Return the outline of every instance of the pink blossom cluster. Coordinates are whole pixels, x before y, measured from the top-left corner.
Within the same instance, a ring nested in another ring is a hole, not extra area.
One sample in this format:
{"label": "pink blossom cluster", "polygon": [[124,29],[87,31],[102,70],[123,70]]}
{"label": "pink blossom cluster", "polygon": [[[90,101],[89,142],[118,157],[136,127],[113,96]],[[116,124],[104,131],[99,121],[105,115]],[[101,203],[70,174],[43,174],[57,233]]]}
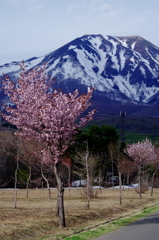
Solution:
{"label": "pink blossom cluster", "polygon": [[80,115],[91,105],[89,101],[92,97],[93,89],[88,88],[87,94],[79,95],[79,91],[77,90],[72,93],[64,93],[55,89],[51,90],[54,80],[50,80],[45,71],[45,66],[39,67],[28,71],[27,72],[23,62],[21,65],[21,72],[17,83],[13,82],[6,75],[3,83],[4,91],[9,97],[11,101],[15,106],[15,107],[6,106],[7,114],[3,114],[5,119],[12,124],[17,126],[21,131],[19,134],[27,139],[33,139],[41,144],[42,161],[45,163],[57,163],[62,155],[66,150],[73,140],[74,136],[77,132],[79,128],[83,126],[92,119],[95,110],[90,111],[85,117],[79,119]]}
{"label": "pink blossom cluster", "polygon": [[157,160],[157,155],[155,149],[155,148],[152,143],[149,139],[147,139],[141,142],[136,143],[129,145],[127,145],[125,152],[134,160],[137,165],[142,167],[143,166],[147,164],[154,164]]}
{"label": "pink blossom cluster", "polygon": [[158,170],[159,168],[159,147],[156,147],[155,149],[156,157],[153,162],[153,164]]}

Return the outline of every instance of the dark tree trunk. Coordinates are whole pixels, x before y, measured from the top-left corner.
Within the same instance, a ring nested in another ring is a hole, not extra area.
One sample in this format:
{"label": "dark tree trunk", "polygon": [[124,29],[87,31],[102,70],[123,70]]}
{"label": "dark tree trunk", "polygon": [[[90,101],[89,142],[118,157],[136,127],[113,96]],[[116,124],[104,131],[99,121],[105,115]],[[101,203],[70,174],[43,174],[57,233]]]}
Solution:
{"label": "dark tree trunk", "polygon": [[15,171],[15,186],[14,184],[15,189],[14,202],[14,208],[17,208],[17,181],[18,167],[18,161],[17,163],[17,167]]}
{"label": "dark tree trunk", "polygon": [[58,189],[57,207],[57,210],[59,218],[59,226],[60,228],[64,228],[66,225],[65,220],[64,205],[64,188],[62,180],[58,171],[57,165],[54,165],[54,173],[56,178]]}
{"label": "dark tree trunk", "polygon": [[151,192],[151,196],[153,196],[153,192],[154,184],[154,179],[156,172],[157,174],[157,168],[156,171],[153,173],[152,180]]}

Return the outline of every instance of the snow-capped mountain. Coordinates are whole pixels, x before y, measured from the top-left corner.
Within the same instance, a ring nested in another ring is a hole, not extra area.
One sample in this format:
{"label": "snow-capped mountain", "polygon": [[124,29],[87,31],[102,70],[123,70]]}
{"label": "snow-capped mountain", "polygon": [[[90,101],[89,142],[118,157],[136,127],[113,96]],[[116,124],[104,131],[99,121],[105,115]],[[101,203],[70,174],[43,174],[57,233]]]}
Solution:
{"label": "snow-capped mountain", "polygon": [[[86,86],[90,86],[94,88],[94,101],[99,103],[96,105],[104,106],[103,104],[108,107],[113,104],[117,107],[116,103],[120,104],[120,108],[125,105],[140,106],[144,107],[158,105],[159,91],[159,48],[146,40],[138,36],[117,37],[98,35],[85,35],[76,39],[56,50],[44,56],[31,58],[25,61],[28,69],[46,63],[48,74],[52,77],[56,77],[56,87],[58,87],[68,91],[72,91],[78,87],[83,92],[86,88]],[[19,62],[13,62],[0,66],[0,76],[3,73],[7,74],[15,80],[19,74]]]}

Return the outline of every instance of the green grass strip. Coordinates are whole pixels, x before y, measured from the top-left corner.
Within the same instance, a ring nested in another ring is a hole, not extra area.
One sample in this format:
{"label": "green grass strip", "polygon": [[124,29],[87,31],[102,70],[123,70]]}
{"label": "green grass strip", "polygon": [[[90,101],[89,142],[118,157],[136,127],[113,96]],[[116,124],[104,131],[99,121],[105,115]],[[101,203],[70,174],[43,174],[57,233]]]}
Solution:
{"label": "green grass strip", "polygon": [[149,208],[145,208],[139,213],[132,215],[128,217],[121,218],[108,223],[104,223],[104,224],[94,228],[92,228],[88,230],[84,230],[81,232],[77,234],[64,238],[60,238],[60,236],[56,236],[55,240],[56,239],[73,240],[89,240],[97,238],[103,235],[115,230],[119,228],[127,225],[138,220],[151,214],[158,211],[159,209],[159,205],[155,205],[155,206]]}

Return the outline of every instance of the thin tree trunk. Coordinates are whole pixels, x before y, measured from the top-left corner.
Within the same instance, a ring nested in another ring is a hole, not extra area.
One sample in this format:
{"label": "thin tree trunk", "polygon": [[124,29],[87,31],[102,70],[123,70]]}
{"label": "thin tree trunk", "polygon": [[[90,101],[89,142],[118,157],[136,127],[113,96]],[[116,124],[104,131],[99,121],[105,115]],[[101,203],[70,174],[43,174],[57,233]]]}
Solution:
{"label": "thin tree trunk", "polygon": [[15,189],[14,202],[14,208],[17,208],[17,180],[18,166],[18,161],[17,163],[17,167],[15,171]]}
{"label": "thin tree trunk", "polygon": [[15,189],[14,202],[14,208],[17,208],[17,177],[19,166],[19,150],[18,148],[17,155],[17,163],[15,173]]}
{"label": "thin tree trunk", "polygon": [[157,168],[156,171],[153,173],[152,180],[151,192],[151,196],[153,196],[153,192],[154,180],[155,175],[157,172]]}
{"label": "thin tree trunk", "polygon": [[[114,183],[113,179],[114,175],[114,171],[113,160],[111,156],[112,162],[112,188],[114,188]],[[111,155],[112,155],[112,154],[111,153]]]}
{"label": "thin tree trunk", "polygon": [[44,175],[42,165],[41,167],[41,173],[43,178],[46,182],[49,196],[49,200],[51,200],[51,194],[49,182],[48,180]]}
{"label": "thin tree trunk", "polygon": [[125,190],[124,185],[125,187],[125,174],[124,176],[122,186],[123,190]]}
{"label": "thin tree trunk", "polygon": [[122,184],[121,173],[119,170],[119,203],[122,204]]}
{"label": "thin tree trunk", "polygon": [[85,162],[86,160],[86,165],[87,179],[87,199],[86,208],[89,209],[90,209],[90,205],[91,191],[90,177],[89,172],[88,159],[89,155],[88,146],[88,140],[87,142],[87,146],[86,155]]}
{"label": "thin tree trunk", "polygon": [[44,192],[43,181],[42,182],[42,198],[44,198]]}
{"label": "thin tree trunk", "polygon": [[129,173],[127,176],[127,180],[128,192],[129,190]]}
{"label": "thin tree trunk", "polygon": [[62,180],[58,171],[57,164],[53,166],[54,168],[54,173],[56,178],[58,189],[57,207],[58,214],[59,218],[59,226],[60,228],[64,228],[66,225],[65,220],[64,205],[64,188]]}
{"label": "thin tree trunk", "polygon": [[72,168],[68,167],[68,175],[69,173],[68,182],[69,192],[69,196],[70,198],[70,193],[71,179],[71,169]]}
{"label": "thin tree trunk", "polygon": [[121,156],[120,153],[120,148],[119,147],[121,146],[118,146],[118,169],[119,183],[119,203],[122,204],[122,181],[120,167],[120,163],[119,165]]}
{"label": "thin tree trunk", "polygon": [[27,199],[29,195],[29,184],[31,177],[31,167],[29,167],[29,174],[26,185],[27,193],[27,197],[26,195]]}
{"label": "thin tree trunk", "polygon": [[141,180],[141,166],[138,167],[139,183],[139,196],[141,200],[142,198],[142,191],[141,193],[142,189],[141,183],[142,185]]}
{"label": "thin tree trunk", "polygon": [[101,186],[101,173],[99,171],[98,181],[99,189],[102,189],[100,188]]}
{"label": "thin tree trunk", "polygon": [[90,209],[90,201],[91,195],[90,197],[91,193],[90,190],[91,192],[90,182],[90,178],[88,173],[87,175],[87,199],[86,208],[89,209]]}

